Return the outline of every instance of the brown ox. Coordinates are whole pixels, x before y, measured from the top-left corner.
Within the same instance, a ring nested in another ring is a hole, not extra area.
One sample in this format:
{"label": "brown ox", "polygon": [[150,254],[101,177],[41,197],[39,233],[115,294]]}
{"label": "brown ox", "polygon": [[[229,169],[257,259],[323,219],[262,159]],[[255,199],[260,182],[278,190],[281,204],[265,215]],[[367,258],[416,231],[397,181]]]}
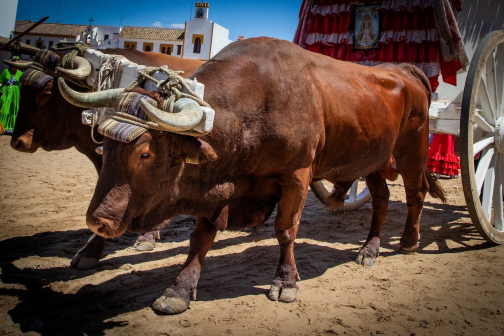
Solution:
{"label": "brown ox", "polygon": [[[61,96],[57,81],[51,81],[43,88],[38,88],[27,86],[21,86],[20,107],[11,141],[11,147],[22,152],[34,153],[37,149],[41,148],[47,151],[68,149],[73,147],[90,159],[99,174],[102,164],[102,157],[94,151],[98,145],[91,139],[89,126],[83,125],[81,121],[81,113],[84,109],[70,104]],[[107,54],[121,54],[131,61],[140,64],[152,66],[168,65],[171,69],[184,71],[183,77],[187,77],[205,62],[197,60],[181,59],[177,57],[156,53],[145,53],[134,50],[109,49],[101,51]],[[86,269],[94,267],[102,256],[105,243],[105,238],[94,235],[72,260],[71,265],[79,269]],[[144,249],[155,246],[155,233],[150,233],[143,236],[138,239],[143,242],[137,248]],[[102,136],[95,131],[95,139],[102,141]]]}
{"label": "brown ox", "polygon": [[[206,86],[205,99],[216,112],[214,127],[211,133],[199,139],[170,132],[148,131],[129,144],[105,138],[104,143],[103,167],[87,215],[87,222],[92,231],[105,237],[117,237],[127,230],[145,232],[178,214],[197,215],[196,229],[191,233],[189,256],[175,282],[154,304],[154,309],[167,313],[183,312],[195,296],[202,263],[214,240],[217,230],[235,230],[262,224],[278,204],[274,230],[280,246],[280,260],[268,297],[272,300],[290,302],[296,299],[298,274],[294,258],[294,243],[309,184],[314,179],[327,179],[338,186],[332,194],[332,204],[341,205],[345,193],[355,179],[365,175],[373,200],[372,228],[368,239],[360,252],[361,259],[374,260],[378,254],[380,231],[387,212],[389,192],[384,176],[403,175],[409,212],[400,245],[405,250],[415,250],[419,239],[419,225],[425,193],[429,190],[442,197],[442,190],[430,173],[426,172],[428,148],[428,114],[430,87],[423,73],[413,66],[384,65],[371,68],[337,60],[307,51],[289,42],[266,38],[254,38],[230,44],[192,75]],[[170,118],[171,114],[150,111],[149,116]],[[198,158],[199,164],[188,164],[185,160]]]}

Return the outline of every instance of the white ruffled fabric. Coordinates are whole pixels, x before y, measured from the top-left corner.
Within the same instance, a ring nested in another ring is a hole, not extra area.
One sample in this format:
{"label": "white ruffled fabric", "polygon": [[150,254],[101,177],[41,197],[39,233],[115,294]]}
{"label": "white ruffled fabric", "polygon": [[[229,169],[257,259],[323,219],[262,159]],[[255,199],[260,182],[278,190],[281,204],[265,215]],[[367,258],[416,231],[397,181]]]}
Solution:
{"label": "white ruffled fabric", "polygon": [[322,34],[324,33],[312,33],[308,34],[305,42],[307,45],[311,45],[315,43],[322,43],[327,45],[334,44],[353,44],[353,30],[349,30],[348,32],[344,33]]}
{"label": "white ruffled fabric", "polygon": [[[439,41],[439,36],[436,29],[432,29],[425,31],[421,30],[403,31],[384,31],[379,41],[385,44],[389,44],[394,42],[417,43],[421,43],[425,41],[435,42]],[[315,43],[322,43],[326,45],[337,44],[353,44],[354,33],[352,29],[347,32],[343,33],[324,34],[322,33],[311,33],[307,35],[305,42],[307,45],[311,45]]]}
{"label": "white ruffled fabric", "polygon": [[437,29],[430,29],[428,30],[415,30],[405,31],[407,30],[399,31],[391,31],[393,30],[383,32],[383,33],[380,39],[381,43],[401,42],[412,43],[410,42],[419,43],[426,41],[435,42],[439,41],[439,37]]}
{"label": "white ruffled fabric", "polygon": [[[388,0],[381,3],[380,9],[393,10],[397,12],[402,11],[414,12],[414,8],[420,8],[423,10],[429,7],[434,7],[434,0]],[[340,15],[341,12],[352,12],[354,5],[363,5],[364,3],[357,1],[349,4],[337,4],[333,5],[321,6],[315,5],[311,10],[312,14],[325,16],[330,15]]]}

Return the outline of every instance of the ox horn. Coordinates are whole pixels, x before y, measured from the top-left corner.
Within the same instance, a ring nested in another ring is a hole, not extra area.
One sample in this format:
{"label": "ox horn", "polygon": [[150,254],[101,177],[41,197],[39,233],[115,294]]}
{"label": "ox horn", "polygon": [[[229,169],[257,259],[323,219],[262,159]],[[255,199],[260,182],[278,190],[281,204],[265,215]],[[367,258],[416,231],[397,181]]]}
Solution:
{"label": "ox horn", "polygon": [[56,71],[66,77],[72,79],[84,79],[90,75],[91,71],[91,65],[85,58],[78,56],[76,56],[73,62],[74,64],[77,68],[75,69],[67,69],[59,67],[56,67]]}
{"label": "ox horn", "polygon": [[25,71],[33,65],[34,63],[33,61],[25,62],[14,62],[6,60],[2,61],[6,64],[22,71]]}
{"label": "ox horn", "polygon": [[67,101],[73,105],[86,108],[112,107],[116,107],[116,102],[118,98],[124,90],[124,88],[113,89],[97,92],[87,93],[83,93],[77,92],[73,90],[68,86],[63,78],[58,79],[59,84],[59,88],[62,95]]}
{"label": "ox horn", "polygon": [[141,107],[149,117],[167,131],[171,131],[173,132],[189,130],[198,124],[202,119],[203,115],[203,111],[198,103],[191,99],[187,98],[181,98],[174,103],[174,113],[168,113],[153,106],[144,100],[140,100]]}

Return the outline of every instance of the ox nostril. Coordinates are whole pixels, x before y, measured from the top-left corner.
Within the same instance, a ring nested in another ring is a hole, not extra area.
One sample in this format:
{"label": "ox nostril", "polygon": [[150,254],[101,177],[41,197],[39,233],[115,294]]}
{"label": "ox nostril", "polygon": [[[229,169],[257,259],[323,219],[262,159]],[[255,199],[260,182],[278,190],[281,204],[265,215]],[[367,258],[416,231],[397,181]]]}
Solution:
{"label": "ox nostril", "polygon": [[20,140],[17,140],[15,144],[15,149],[21,149],[23,144],[22,143]]}

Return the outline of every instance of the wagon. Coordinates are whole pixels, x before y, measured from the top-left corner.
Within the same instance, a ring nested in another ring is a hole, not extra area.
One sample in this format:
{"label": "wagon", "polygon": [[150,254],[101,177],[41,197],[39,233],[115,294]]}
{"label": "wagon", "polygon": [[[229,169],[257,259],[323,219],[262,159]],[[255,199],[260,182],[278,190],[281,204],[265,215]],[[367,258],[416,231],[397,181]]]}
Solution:
{"label": "wagon", "polygon": [[[460,154],[463,191],[471,219],[478,231],[487,241],[498,244],[504,243],[503,189],[504,177],[504,31],[494,31],[487,34],[481,41],[476,49],[469,68],[463,92],[462,105],[455,104],[448,100],[432,101],[429,112],[431,133],[441,133],[454,135],[460,137]],[[371,196],[363,180],[356,180],[350,189],[344,204],[344,210],[356,210],[369,201]],[[324,203],[333,187],[327,180],[312,182],[311,190],[320,201]]]}

